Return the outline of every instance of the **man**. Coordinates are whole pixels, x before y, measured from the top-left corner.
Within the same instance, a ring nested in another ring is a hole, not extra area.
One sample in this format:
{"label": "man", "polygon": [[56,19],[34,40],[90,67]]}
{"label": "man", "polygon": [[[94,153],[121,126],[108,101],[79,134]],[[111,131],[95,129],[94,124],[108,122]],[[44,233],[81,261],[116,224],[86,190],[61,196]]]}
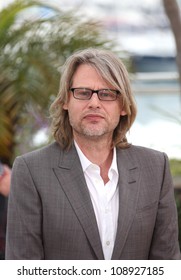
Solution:
{"label": "man", "polygon": [[1,163],[1,160],[0,163],[0,260],[5,259],[5,242],[6,230],[7,212],[7,201],[10,188],[11,171],[9,167],[6,165]]}
{"label": "man", "polygon": [[127,71],[121,61],[112,52],[96,49],[87,49],[73,54],[65,64],[60,83],[60,92],[51,107],[52,129],[56,142],[40,150],[32,152],[17,158],[14,164],[12,175],[12,183],[9,202],[6,259],[63,259],[67,260],[100,259],[180,259],[180,254],[178,240],[177,216],[172,182],[166,155],[160,152],[127,144],[126,133],[130,128],[136,116],[136,108],[131,90]]}

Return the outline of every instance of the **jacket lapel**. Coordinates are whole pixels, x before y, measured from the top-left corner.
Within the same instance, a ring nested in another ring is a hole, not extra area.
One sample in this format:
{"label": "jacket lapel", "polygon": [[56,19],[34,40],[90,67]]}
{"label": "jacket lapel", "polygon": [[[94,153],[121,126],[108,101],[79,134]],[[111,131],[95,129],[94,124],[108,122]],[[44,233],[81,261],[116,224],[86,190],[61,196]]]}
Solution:
{"label": "jacket lapel", "polygon": [[114,249],[113,252],[112,259],[116,260],[120,258],[121,254],[131,226],[135,213],[138,199],[139,191],[139,170],[138,165],[134,159],[133,155],[130,152],[130,148],[122,150],[118,148],[117,152],[119,179],[118,185],[119,189],[119,211],[117,231]]}
{"label": "jacket lapel", "polygon": [[65,193],[72,207],[75,212],[86,235],[98,259],[104,259],[103,254],[101,243],[100,239],[96,220],[91,200],[82,169],[75,147],[74,146],[67,152],[61,152],[61,155],[59,163],[59,167],[54,169],[54,171],[59,181],[61,186]]}

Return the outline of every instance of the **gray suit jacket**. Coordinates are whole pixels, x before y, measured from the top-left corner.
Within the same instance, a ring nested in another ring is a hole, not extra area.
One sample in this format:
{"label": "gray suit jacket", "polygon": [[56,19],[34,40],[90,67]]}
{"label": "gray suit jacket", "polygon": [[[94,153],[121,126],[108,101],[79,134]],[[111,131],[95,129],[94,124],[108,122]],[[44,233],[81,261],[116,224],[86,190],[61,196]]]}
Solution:
{"label": "gray suit jacket", "polygon": [[[42,149],[16,158],[13,168],[11,190],[9,200],[6,251],[6,259],[63,259],[67,260],[104,259],[99,233],[93,208],[77,152],[74,146],[67,152],[62,150],[56,142]],[[178,223],[172,183],[167,158],[163,153],[140,147],[132,146],[127,149],[118,149],[117,154],[119,177],[119,213],[117,233],[112,259],[123,259],[127,260],[146,259],[180,259],[178,240]]]}

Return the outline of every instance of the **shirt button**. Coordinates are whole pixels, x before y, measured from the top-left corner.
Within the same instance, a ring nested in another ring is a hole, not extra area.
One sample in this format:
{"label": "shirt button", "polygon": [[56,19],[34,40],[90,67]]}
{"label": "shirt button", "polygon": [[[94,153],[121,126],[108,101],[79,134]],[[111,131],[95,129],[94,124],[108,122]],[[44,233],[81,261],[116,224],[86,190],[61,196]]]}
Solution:
{"label": "shirt button", "polygon": [[110,245],[110,241],[107,241],[106,244],[108,247]]}

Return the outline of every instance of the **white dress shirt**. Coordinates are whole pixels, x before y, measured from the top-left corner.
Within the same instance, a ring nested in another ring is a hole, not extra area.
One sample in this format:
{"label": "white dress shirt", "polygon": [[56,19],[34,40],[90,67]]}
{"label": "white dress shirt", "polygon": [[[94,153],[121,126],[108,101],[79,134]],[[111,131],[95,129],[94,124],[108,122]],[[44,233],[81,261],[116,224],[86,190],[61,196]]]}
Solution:
{"label": "white dress shirt", "polygon": [[108,174],[109,180],[105,185],[100,173],[100,169],[98,165],[94,164],[88,160],[81,150],[75,141],[75,146],[77,150],[83,170],[85,177],[86,182],[88,187],[94,210],[96,218],[103,250],[104,256],[107,260],[111,259],[112,254],[117,230],[118,210],[119,201],[118,188],[117,186],[118,182],[118,172],[116,154],[116,150],[114,147],[113,154],[113,159]]}

